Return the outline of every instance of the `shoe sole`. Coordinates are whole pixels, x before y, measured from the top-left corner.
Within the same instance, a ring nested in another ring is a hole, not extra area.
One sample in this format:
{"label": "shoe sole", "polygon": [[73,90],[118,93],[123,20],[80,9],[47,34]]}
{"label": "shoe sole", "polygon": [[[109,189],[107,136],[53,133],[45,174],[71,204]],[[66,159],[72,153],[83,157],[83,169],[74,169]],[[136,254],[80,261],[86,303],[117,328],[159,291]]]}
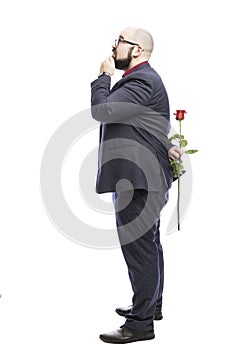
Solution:
{"label": "shoe sole", "polygon": [[101,336],[99,337],[102,341],[106,343],[119,344],[123,344],[136,342],[140,341],[151,340],[155,338],[155,335],[152,335],[141,339],[137,339],[126,341],[116,341],[118,340],[114,341],[109,339],[107,339]]}

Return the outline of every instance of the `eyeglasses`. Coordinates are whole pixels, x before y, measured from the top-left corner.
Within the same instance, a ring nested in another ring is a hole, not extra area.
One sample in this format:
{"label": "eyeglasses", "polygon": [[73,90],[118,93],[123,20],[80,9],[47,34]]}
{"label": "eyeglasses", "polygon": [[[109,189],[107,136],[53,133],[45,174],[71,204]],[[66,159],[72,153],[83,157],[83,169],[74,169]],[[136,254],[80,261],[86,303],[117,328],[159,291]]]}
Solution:
{"label": "eyeglasses", "polygon": [[121,43],[127,43],[131,45],[141,46],[139,44],[131,42],[131,41],[126,40],[122,38],[117,38],[119,39],[115,39],[115,46],[117,46]]}

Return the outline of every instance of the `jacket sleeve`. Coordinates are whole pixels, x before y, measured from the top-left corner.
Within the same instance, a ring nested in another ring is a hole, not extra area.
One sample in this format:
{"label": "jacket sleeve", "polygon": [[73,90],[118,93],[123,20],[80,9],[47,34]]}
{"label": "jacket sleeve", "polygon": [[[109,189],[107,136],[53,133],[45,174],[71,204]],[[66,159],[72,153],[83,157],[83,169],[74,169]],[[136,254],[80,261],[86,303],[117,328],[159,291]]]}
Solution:
{"label": "jacket sleeve", "polygon": [[142,111],[147,105],[153,91],[152,84],[143,77],[137,77],[127,78],[127,81],[118,88],[110,92],[111,77],[104,75],[95,80],[91,85],[91,96],[92,114],[93,118],[101,122],[110,123],[130,118],[142,112]]}

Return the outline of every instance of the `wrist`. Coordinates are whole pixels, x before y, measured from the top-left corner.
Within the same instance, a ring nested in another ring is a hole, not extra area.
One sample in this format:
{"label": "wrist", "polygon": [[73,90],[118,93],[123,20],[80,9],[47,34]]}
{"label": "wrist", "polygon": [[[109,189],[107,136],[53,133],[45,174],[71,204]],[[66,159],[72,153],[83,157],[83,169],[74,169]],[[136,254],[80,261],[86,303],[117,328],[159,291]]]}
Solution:
{"label": "wrist", "polygon": [[111,77],[111,74],[107,72],[100,72],[99,76],[97,77],[103,76],[101,75],[106,75],[110,77]]}

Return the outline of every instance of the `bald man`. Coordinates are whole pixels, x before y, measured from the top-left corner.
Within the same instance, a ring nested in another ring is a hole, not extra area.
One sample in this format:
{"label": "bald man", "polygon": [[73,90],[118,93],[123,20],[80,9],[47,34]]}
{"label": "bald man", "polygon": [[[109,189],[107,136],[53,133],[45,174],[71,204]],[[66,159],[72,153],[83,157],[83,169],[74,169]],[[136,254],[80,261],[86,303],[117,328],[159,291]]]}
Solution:
{"label": "bald man", "polygon": [[[169,102],[166,90],[160,77],[148,62],[153,51],[154,43],[151,34],[143,28],[126,28],[120,34],[112,48],[112,55],[101,63],[99,77],[91,83],[92,93],[91,100],[93,118],[100,122],[100,138],[98,170],[96,184],[97,193],[112,192],[116,218],[117,231],[123,255],[127,265],[129,277],[133,292],[132,305],[128,307],[118,307],[115,311],[120,315],[125,317],[125,323],[117,330],[99,335],[101,340],[108,343],[127,343],[155,338],[153,321],[162,319],[162,299],[164,279],[164,271],[163,252],[160,240],[160,214],[168,199],[168,191],[173,181],[172,170],[169,164],[169,159],[176,159],[180,157],[182,152],[179,148],[168,144],[168,134],[170,127],[170,119]],[[116,68],[124,71],[122,78],[111,88],[111,77],[114,73]]]}

